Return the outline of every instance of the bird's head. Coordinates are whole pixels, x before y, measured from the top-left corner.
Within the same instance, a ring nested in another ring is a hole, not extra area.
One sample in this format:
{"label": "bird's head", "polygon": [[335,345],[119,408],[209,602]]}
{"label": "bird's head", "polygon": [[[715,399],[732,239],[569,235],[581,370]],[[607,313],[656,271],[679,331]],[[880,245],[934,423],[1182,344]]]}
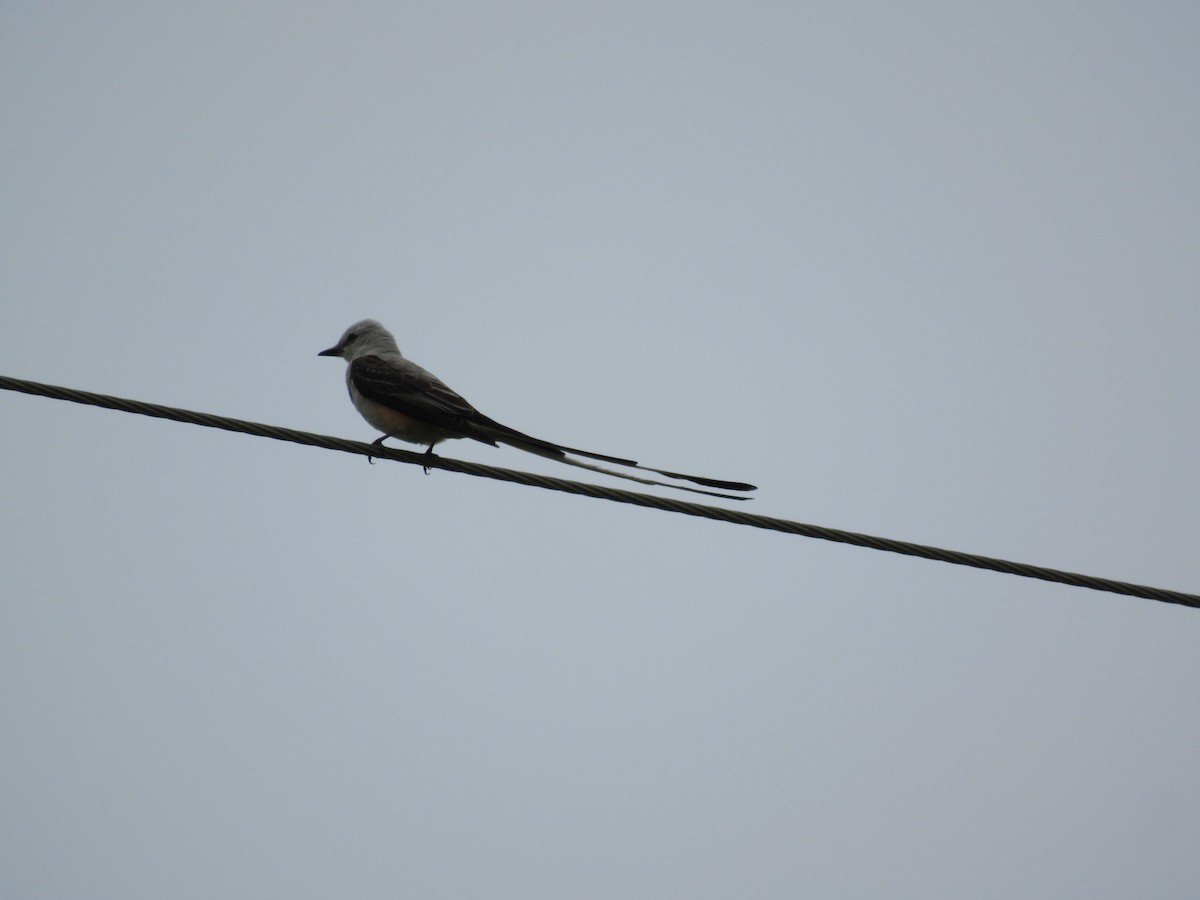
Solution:
{"label": "bird's head", "polygon": [[366,319],[354,324],[345,331],[336,345],[320,352],[319,356],[332,356],[341,357],[349,361],[362,356],[392,353],[399,355],[399,350],[392,334],[376,320]]}

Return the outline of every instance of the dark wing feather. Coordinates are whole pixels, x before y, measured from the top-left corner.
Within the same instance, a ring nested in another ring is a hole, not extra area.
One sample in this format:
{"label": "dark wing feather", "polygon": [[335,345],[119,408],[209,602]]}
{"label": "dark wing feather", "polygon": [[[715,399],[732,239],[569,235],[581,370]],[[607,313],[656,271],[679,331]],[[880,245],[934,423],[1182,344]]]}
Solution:
{"label": "dark wing feather", "polygon": [[398,363],[387,362],[373,354],[354,359],[349,366],[350,378],[355,388],[365,397],[416,419],[489,444],[496,444],[477,424],[489,421],[466,400],[426,370],[406,359]]}

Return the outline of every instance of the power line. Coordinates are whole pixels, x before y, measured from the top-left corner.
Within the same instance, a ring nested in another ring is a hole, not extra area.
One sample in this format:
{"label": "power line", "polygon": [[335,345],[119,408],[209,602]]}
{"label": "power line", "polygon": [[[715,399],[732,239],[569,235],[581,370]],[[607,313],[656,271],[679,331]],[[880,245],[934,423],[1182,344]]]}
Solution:
{"label": "power line", "polygon": [[1146,599],[1200,608],[1199,595],[1133,584],[885,538],[877,537],[689,502],[457,460],[225,417],[13,378],[0,375],[0,388],[39,396],[355,454],[385,459],[622,503],[847,544]]}

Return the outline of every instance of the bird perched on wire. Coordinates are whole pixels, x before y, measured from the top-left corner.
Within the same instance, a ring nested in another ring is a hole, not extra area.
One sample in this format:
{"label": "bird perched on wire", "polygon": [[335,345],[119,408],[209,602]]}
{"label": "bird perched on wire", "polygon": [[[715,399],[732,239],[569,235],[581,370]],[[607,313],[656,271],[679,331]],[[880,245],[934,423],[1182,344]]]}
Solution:
{"label": "bird perched on wire", "polygon": [[348,327],[337,344],[317,354],[344,358],[347,362],[346,381],[352,403],[367,422],[384,434],[372,443],[380,446],[388,436],[427,447],[426,456],[432,456],[433,447],[446,439],[468,438],[494,446],[504,444],[570,465],[645,484],[658,485],[741,501],[749,498],[634,476],[573,459],[571,454],[724,491],[755,491],[754,485],[685,474],[643,466],[632,460],[572,448],[527,435],[485,416],[433,374],[402,356],[392,334],[376,320],[366,319]]}

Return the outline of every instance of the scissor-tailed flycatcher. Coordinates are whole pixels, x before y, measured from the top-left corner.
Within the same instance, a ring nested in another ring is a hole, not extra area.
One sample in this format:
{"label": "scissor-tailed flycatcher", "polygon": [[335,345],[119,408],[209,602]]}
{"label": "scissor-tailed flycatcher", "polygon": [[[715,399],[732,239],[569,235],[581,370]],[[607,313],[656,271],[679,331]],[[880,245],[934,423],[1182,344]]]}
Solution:
{"label": "scissor-tailed flycatcher", "polygon": [[633,481],[741,500],[749,498],[705,491],[616,472],[570,458],[569,453],[726,491],[755,491],[754,485],[695,476],[645,467],[631,460],[570,448],[527,435],[486,417],[434,375],[402,356],[392,334],[377,321],[367,319],[349,327],[336,345],[318,354],[322,356],[338,356],[347,360],[346,381],[352,402],[363,418],[384,434],[373,443],[380,445],[388,436],[427,446],[426,455],[432,455],[433,446],[446,439],[469,438],[494,446],[504,444],[565,463]]}

